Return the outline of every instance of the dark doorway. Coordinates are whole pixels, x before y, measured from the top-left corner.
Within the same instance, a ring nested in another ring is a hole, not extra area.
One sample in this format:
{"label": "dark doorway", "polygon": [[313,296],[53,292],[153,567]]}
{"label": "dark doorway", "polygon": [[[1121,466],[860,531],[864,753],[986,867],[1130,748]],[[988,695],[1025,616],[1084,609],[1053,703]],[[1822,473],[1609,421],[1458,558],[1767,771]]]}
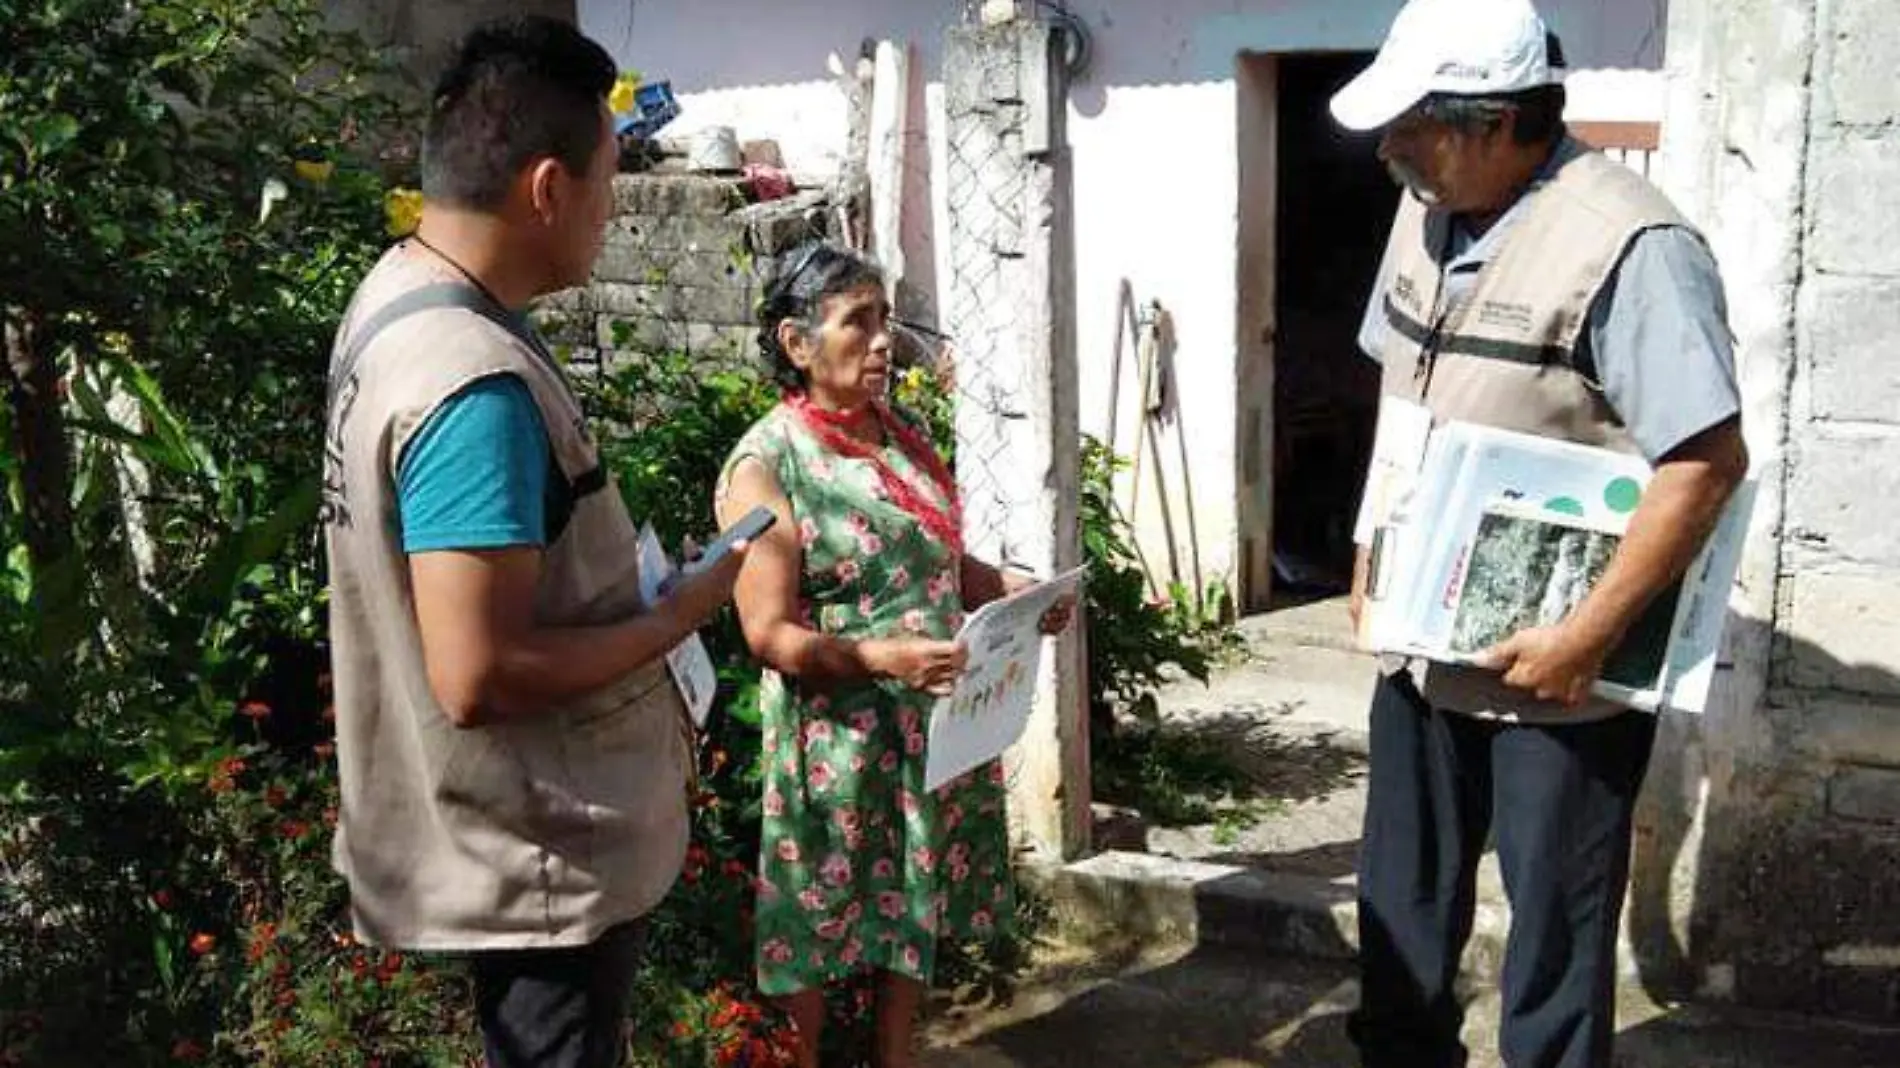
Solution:
{"label": "dark doorway", "polygon": [[1372,445],[1379,391],[1378,366],[1358,349],[1357,337],[1399,194],[1376,157],[1376,137],[1348,134],[1335,125],[1327,108],[1330,97],[1369,63],[1370,54],[1281,55],[1278,65],[1278,118],[1274,410],[1273,545],[1274,605],[1300,603],[1348,591],[1353,557],[1352,529]]}

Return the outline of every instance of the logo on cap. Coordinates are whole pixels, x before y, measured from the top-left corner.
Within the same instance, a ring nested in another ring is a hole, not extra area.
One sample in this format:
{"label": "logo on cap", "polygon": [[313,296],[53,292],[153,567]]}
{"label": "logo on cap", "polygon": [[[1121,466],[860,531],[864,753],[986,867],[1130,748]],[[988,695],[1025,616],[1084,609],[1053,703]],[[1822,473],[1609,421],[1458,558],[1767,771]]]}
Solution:
{"label": "logo on cap", "polygon": [[1454,60],[1443,63],[1436,71],[1437,77],[1474,81],[1489,81],[1493,78],[1490,67],[1471,65]]}

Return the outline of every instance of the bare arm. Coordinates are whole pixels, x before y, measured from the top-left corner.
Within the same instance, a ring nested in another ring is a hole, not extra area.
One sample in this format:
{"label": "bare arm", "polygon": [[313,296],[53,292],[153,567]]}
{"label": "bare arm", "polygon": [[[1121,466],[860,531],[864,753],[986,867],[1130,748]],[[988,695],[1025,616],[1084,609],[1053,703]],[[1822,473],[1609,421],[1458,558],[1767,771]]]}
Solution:
{"label": "bare arm", "polygon": [[409,558],[418,622],[431,688],[443,711],[457,726],[470,727],[530,716],[607,685],[659,657],[708,620],[731,595],[732,583],[747,553],[739,551],[706,572],[681,583],[672,595],[649,612],[616,624],[588,627],[542,627],[534,622],[534,601],[542,570],[542,551],[526,547],[484,551],[425,552]]}
{"label": "bare arm", "polygon": [[801,623],[798,602],[803,553],[796,517],[776,478],[758,460],[746,459],[737,465],[716,505],[722,526],[729,524],[756,507],[769,507],[779,519],[752,549],[735,587],[735,598],[747,644],[755,656],[779,673],[822,684],[896,678],[918,689],[937,691],[953,683],[964,662],[961,648],[954,643],[898,639],[849,640],[821,633]]}
{"label": "bare arm", "polygon": [[1603,661],[1656,596],[1681,576],[1699,553],[1733,491],[1746,474],[1749,458],[1738,420],[1731,418],[1691,438],[1662,459],[1605,573],[1577,609],[1558,626],[1526,630],[1486,652],[1479,663],[1503,672],[1506,684],[1535,692],[1540,699],[1580,704],[1601,672]]}

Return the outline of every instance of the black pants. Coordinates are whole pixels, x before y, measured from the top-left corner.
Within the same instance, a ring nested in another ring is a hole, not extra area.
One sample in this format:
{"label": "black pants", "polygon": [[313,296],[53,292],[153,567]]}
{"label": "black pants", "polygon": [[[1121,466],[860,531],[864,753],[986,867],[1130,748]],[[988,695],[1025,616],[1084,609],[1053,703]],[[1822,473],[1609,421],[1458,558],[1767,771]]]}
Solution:
{"label": "black pants", "polygon": [[1476,867],[1493,830],[1512,915],[1502,979],[1501,1053],[1508,1068],[1607,1068],[1611,1063],[1618,926],[1629,871],[1632,813],[1652,748],[1655,717],[1634,711],[1606,721],[1558,726],[1522,726],[1475,719],[1430,708],[1406,675],[1380,681],[1372,706],[1369,795],[1358,880],[1362,1001],[1349,1026],[1366,1068],[1461,1068],[1467,1060],[1459,1035],[1464,1015],[1453,988],[1474,918]]}
{"label": "black pants", "polygon": [[472,960],[478,1014],[484,1038],[488,1068],[622,1068],[628,1050],[625,1029],[630,988],[639,957],[642,929],[636,922],[613,927],[588,946],[548,950],[502,951],[476,954]]}

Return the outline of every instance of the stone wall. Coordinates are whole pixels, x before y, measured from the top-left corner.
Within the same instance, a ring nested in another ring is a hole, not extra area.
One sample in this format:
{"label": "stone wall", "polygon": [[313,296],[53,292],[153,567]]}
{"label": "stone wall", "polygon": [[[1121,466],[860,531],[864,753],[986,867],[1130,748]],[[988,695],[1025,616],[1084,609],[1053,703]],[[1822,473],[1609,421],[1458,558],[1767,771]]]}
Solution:
{"label": "stone wall", "polygon": [[804,193],[784,200],[749,205],[738,182],[713,177],[632,174],[616,178],[616,212],[590,286],[555,295],[543,302],[538,319],[550,342],[565,348],[570,364],[582,373],[646,352],[674,350],[724,364],[752,359],[755,349],[755,307],[760,294],[759,269],[772,257],[824,231],[828,216],[821,193]]}
{"label": "stone wall", "polygon": [[1728,672],[1705,720],[1668,724],[1640,833],[1631,933],[1647,976],[1755,1005],[1900,1021],[1900,536],[1900,364],[1893,339],[1900,328],[1900,220],[1891,191],[1900,187],[1900,91],[1890,71],[1900,40],[1887,0],[1676,0],[1670,32],[1676,94],[1666,126],[1665,185],[1708,231],[1722,263],[1738,338],[1751,445],[1761,463],[1762,497],[1744,564]]}

